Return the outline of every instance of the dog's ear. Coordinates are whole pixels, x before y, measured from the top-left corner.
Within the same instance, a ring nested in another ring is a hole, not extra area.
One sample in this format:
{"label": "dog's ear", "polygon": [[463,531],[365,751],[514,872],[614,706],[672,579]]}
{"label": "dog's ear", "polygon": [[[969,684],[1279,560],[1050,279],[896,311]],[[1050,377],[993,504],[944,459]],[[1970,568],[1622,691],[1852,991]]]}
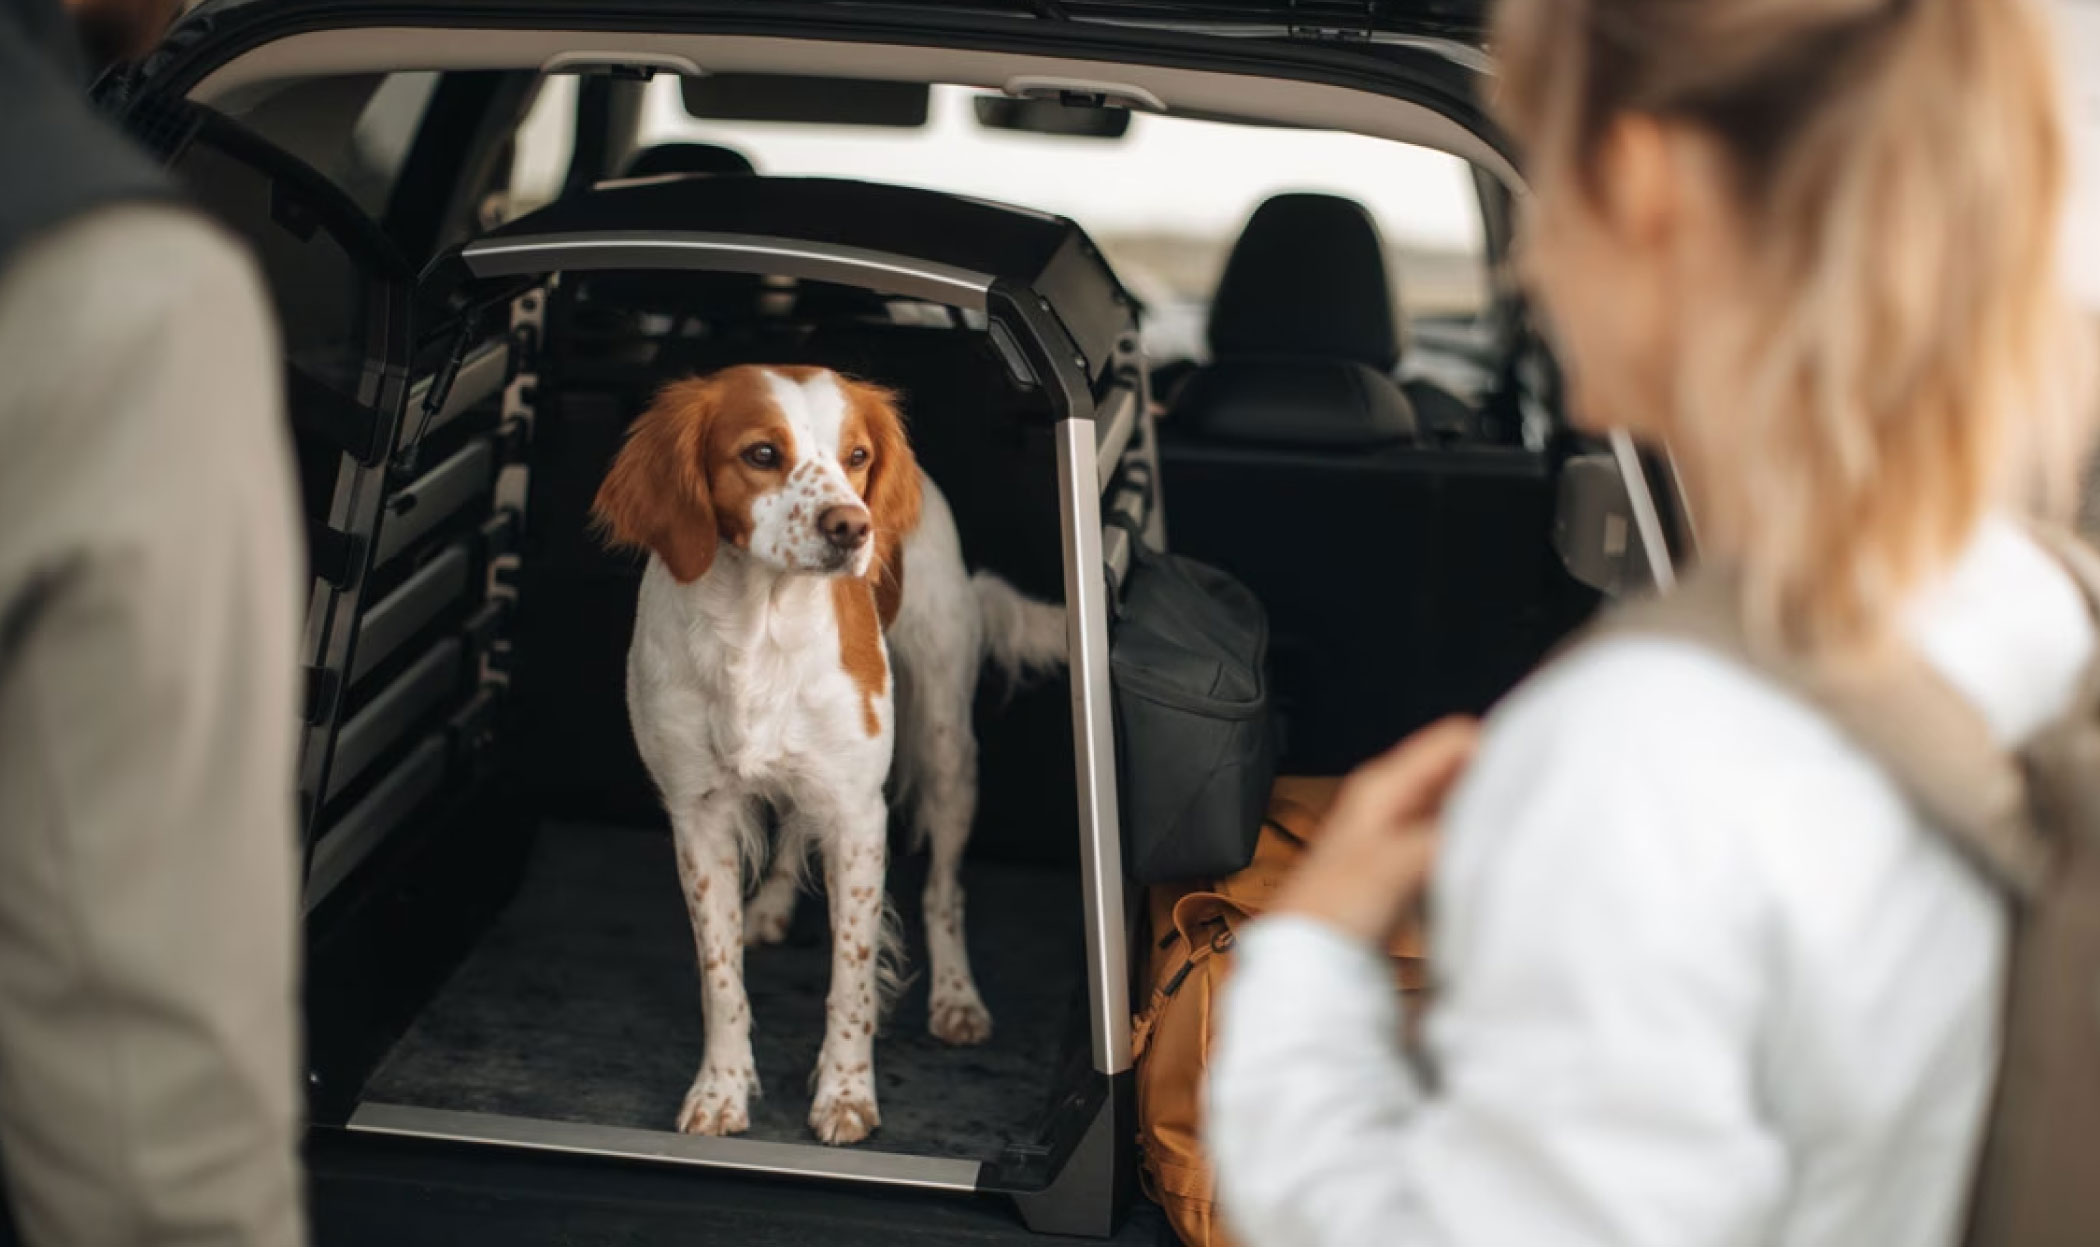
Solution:
{"label": "dog's ear", "polygon": [[873,450],[865,499],[878,537],[887,536],[900,541],[918,526],[922,502],[919,469],[911,448],[897,397],[893,391],[861,381],[850,382],[849,392],[867,430]]}
{"label": "dog's ear", "polygon": [[718,530],[708,488],[707,433],[719,402],[716,386],[710,378],[693,378],[667,385],[634,424],[598,491],[593,506],[593,517],[603,538],[612,546],[653,550],[680,583],[690,583],[707,573],[718,547]]}
{"label": "dog's ear", "polygon": [[886,628],[894,620],[902,600],[904,568],[903,541],[918,525],[923,504],[919,469],[910,445],[897,395],[891,390],[864,382],[847,382],[848,394],[868,433],[873,452],[864,500],[871,516],[875,537],[875,564],[870,573],[881,621]]}

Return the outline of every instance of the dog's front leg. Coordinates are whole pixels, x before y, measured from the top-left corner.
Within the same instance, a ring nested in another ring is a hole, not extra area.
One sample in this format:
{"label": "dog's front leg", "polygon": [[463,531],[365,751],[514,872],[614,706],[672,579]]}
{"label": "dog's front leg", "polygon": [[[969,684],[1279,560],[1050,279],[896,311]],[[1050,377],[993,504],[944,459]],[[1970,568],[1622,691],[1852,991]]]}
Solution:
{"label": "dog's front leg", "polygon": [[833,946],[832,979],[827,1003],[826,1032],[815,1075],[815,1096],[809,1121],[814,1132],[826,1144],[848,1144],[864,1139],[880,1125],[873,1068],[874,1033],[879,1020],[879,973],[884,950],[884,882],[887,850],[886,811],[878,793],[861,808],[843,813],[822,837]]}
{"label": "dog's front leg", "polygon": [[759,1088],[750,1040],[750,1008],[743,981],[741,852],[746,836],[745,824],[756,813],[741,799],[706,797],[694,802],[684,814],[672,817],[679,872],[695,937],[702,984],[704,1043],[702,1064],[679,1113],[677,1125],[680,1132],[715,1136],[739,1133],[749,1127],[749,1098]]}

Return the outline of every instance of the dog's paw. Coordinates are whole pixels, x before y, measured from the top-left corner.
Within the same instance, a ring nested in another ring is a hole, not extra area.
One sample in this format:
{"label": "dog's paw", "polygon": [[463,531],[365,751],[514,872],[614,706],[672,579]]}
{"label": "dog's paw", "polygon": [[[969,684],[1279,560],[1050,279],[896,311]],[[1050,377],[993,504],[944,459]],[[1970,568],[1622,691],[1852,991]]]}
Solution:
{"label": "dog's paw", "polygon": [[746,946],[775,945],[782,943],[787,937],[798,900],[798,892],[792,877],[775,875],[764,884],[745,906],[743,921],[743,938]]}
{"label": "dog's paw", "polygon": [[724,1136],[740,1133],[750,1128],[748,1102],[757,1084],[756,1071],[749,1069],[728,1069],[703,1066],[687,1094],[677,1120],[677,1128],[680,1133],[714,1136]]}
{"label": "dog's paw", "polygon": [[745,910],[743,940],[746,947],[778,945],[786,941],[792,917],[792,908],[760,908],[755,905]]}
{"label": "dog's paw", "polygon": [[853,1144],[864,1140],[880,1126],[880,1115],[872,1091],[860,1089],[843,1089],[838,1091],[820,1092],[813,1105],[809,1119],[811,1128],[821,1142],[831,1145]]}
{"label": "dog's paw", "polygon": [[991,1037],[993,1027],[991,1015],[975,991],[969,990],[963,992],[937,994],[929,1002],[929,1032],[937,1039],[950,1045],[967,1046],[982,1044]]}

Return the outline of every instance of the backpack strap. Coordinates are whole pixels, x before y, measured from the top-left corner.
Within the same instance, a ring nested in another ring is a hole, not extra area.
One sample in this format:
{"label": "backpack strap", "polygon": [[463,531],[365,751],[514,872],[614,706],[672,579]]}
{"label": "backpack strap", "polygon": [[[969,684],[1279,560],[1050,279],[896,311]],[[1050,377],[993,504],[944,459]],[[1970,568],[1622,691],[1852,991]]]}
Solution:
{"label": "backpack strap", "polygon": [[[1725,569],[1701,568],[1682,580],[1669,596],[1638,599],[1608,612],[1590,631],[1586,640],[1637,633],[1688,640],[1753,670],[1818,708],[1882,766],[1933,825],[2002,890],[2023,903],[2037,894],[2050,871],[2051,853],[2033,818],[2023,761],[1995,742],[1982,715],[1928,663],[1906,648],[1869,673],[1821,670],[1753,643],[1744,628],[1737,579]],[[2084,553],[2090,578],[2079,583],[2100,610],[2100,564]],[[2100,705],[2100,684],[2089,674],[2084,694]]]}
{"label": "backpack strap", "polygon": [[2079,591],[2090,613],[2100,622],[2100,553],[2072,530],[2062,526],[2037,522],[2029,525],[2028,530],[2031,537],[2058,561]]}

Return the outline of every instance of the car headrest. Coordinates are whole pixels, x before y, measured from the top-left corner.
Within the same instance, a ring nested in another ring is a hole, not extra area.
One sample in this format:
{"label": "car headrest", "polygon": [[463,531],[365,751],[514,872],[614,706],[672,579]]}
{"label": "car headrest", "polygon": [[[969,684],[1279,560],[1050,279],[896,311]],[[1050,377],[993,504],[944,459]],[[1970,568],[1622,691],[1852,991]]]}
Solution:
{"label": "car headrest", "polygon": [[1276,195],[1260,205],[1237,240],[1215,294],[1209,318],[1209,340],[1214,359],[1258,355],[1349,360],[1382,372],[1392,371],[1400,358],[1400,339],[1382,242],[1374,220],[1360,202],[1337,196],[1308,192]]}
{"label": "car headrest", "polygon": [[1352,449],[1409,443],[1418,439],[1418,418],[1405,392],[1386,374],[1353,361],[1274,357],[1222,359],[1192,374],[1175,395],[1170,426],[1209,440],[1311,449]]}
{"label": "car headrest", "polygon": [[755,165],[745,154],[726,146],[696,143],[664,143],[641,148],[632,154],[622,174],[629,178],[651,177],[672,174],[753,174]]}

